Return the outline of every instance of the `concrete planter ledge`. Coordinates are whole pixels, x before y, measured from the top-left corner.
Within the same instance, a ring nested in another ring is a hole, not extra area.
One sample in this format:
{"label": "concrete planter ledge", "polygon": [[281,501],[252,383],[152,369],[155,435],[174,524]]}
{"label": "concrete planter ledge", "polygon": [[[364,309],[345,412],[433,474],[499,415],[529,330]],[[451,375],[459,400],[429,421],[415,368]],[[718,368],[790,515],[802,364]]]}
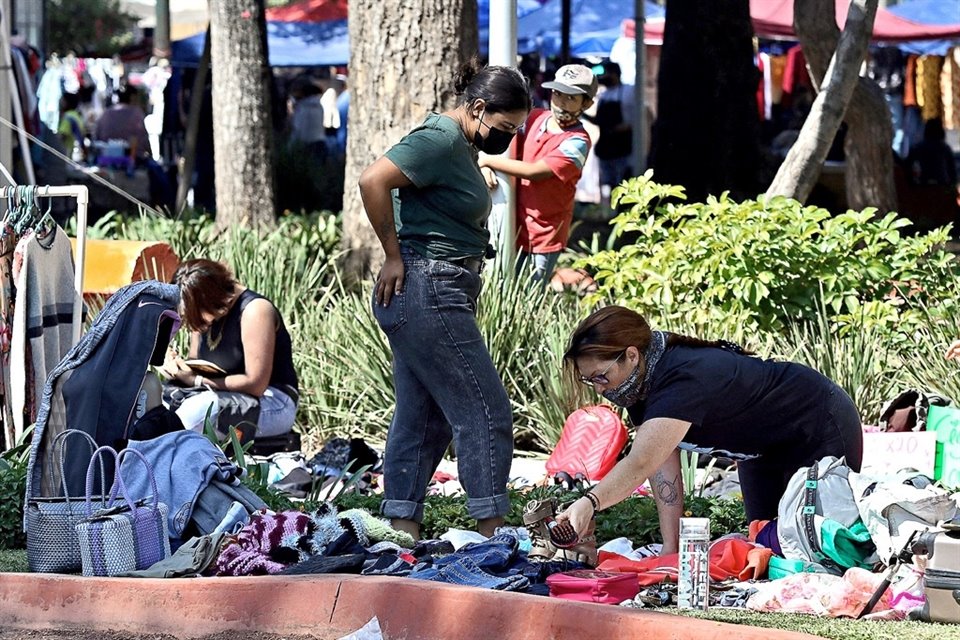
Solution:
{"label": "concrete planter ledge", "polygon": [[628,638],[635,640],[811,640],[816,636],[694,619],[663,613],[441,584],[401,578],[345,575],[176,579],[88,578],[65,575],[0,573],[0,628],[29,629],[85,629],[139,633],[166,633],[183,639],[232,630],[253,630],[278,634],[309,634],[332,640],[360,628],[376,615],[388,640],[572,640]]}

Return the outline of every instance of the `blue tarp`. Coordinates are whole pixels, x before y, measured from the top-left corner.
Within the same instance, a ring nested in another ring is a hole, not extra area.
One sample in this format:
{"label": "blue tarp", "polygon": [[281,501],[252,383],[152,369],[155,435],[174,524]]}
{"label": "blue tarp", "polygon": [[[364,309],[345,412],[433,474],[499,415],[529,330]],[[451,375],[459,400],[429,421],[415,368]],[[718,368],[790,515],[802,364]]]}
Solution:
{"label": "blue tarp", "polygon": [[[266,22],[270,65],[275,67],[345,65],[349,59],[349,40],[346,20],[321,22]],[[621,24],[625,18],[633,18],[634,2],[626,0],[572,0],[571,53],[577,56],[606,55],[620,34]],[[550,56],[560,53],[561,0],[517,0],[518,28],[518,52],[523,53],[540,52]],[[205,33],[201,33],[172,43],[171,64],[180,67],[195,67],[202,55]],[[486,54],[489,34],[489,0],[478,0],[478,20],[481,53]],[[663,18],[664,8],[648,0],[646,6],[647,18]]]}
{"label": "blue tarp", "polygon": [[[919,24],[938,25],[945,25],[960,24],[960,0],[908,0],[898,4],[886,7],[888,11],[899,17]],[[933,40],[931,41],[916,41],[899,44],[899,48],[910,53],[925,54],[945,55],[951,46],[957,46],[960,42],[953,40]]]}
{"label": "blue tarp", "polygon": [[[270,65],[275,67],[345,65],[349,59],[349,44],[347,20],[311,23],[307,22],[267,22],[267,34]],[[171,43],[172,50],[171,65],[181,67],[195,67],[201,57],[206,34],[202,32],[191,37]]]}
{"label": "blue tarp", "polygon": [[[634,18],[634,2],[627,0],[571,0],[571,32],[570,52],[576,56],[607,56],[616,40],[621,34],[622,20]],[[561,47],[562,0],[547,0],[542,7],[530,12],[518,19],[518,52],[523,53],[539,52],[545,55],[559,55]],[[650,1],[645,0],[645,19],[663,19],[664,8]]]}

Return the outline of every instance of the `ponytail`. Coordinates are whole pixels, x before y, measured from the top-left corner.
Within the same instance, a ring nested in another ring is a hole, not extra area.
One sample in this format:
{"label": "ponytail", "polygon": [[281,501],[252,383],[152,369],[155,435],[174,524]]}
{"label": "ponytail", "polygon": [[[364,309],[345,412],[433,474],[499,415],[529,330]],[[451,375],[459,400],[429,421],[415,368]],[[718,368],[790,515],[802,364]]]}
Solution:
{"label": "ponytail", "polygon": [[516,68],[504,66],[487,66],[479,67],[474,57],[462,65],[454,81],[454,88],[460,105],[469,104],[480,98],[485,102],[485,111],[493,113],[520,111],[528,111],[533,107],[527,80]]}

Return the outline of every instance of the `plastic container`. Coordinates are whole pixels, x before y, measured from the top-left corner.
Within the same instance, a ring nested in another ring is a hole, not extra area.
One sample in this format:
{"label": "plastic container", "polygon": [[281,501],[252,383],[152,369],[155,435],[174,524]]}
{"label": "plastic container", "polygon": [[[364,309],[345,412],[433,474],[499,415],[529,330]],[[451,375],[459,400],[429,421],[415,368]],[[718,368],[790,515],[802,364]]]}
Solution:
{"label": "plastic container", "polygon": [[680,518],[678,584],[677,605],[679,609],[692,609],[707,610],[709,602],[709,560],[710,522],[708,518]]}

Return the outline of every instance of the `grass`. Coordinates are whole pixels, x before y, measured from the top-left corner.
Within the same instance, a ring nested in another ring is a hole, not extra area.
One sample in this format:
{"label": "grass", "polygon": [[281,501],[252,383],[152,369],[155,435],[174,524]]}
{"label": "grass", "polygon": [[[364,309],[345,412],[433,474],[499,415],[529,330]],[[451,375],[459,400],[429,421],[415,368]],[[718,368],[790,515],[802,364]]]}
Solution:
{"label": "grass", "polygon": [[795,614],[768,613],[730,609],[712,609],[706,612],[699,612],[670,610],[667,612],[714,621],[805,633],[831,640],[924,640],[937,640],[960,639],[960,625],[951,625],[913,621],[880,621],[822,618],[810,615]]}
{"label": "grass", "polygon": [[0,549],[0,573],[5,572],[28,572],[27,553],[25,549],[6,550]]}

